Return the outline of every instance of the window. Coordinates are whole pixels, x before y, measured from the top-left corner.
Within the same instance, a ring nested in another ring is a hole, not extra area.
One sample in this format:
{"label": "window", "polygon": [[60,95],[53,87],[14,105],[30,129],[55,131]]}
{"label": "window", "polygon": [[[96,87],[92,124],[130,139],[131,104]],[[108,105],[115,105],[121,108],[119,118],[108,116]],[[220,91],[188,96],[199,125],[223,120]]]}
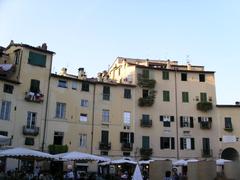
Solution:
{"label": "window", "polygon": [[142,117],[143,121],[149,121],[150,120],[150,116],[147,114],[142,114]]}
{"label": "window", "polygon": [[170,101],[170,92],[168,91],[163,91],[163,101],[168,102]]}
{"label": "window", "polygon": [[212,118],[210,117],[198,117],[198,121],[200,124],[200,128],[205,129],[210,129],[211,127]]}
{"label": "window", "polygon": [[109,132],[107,131],[102,131],[101,134],[101,143],[106,144],[104,145],[108,144]]}
{"label": "window", "polygon": [[162,79],[165,80],[169,80],[169,71],[162,71]]}
{"label": "window", "polygon": [[124,98],[129,99],[131,99],[131,89],[124,89]]}
{"label": "window", "polygon": [[84,82],[83,80],[82,85],[82,86],[81,90],[84,91],[89,92],[89,83],[88,82]]}
{"label": "window", "polygon": [[131,125],[131,112],[124,112],[123,115],[123,117],[124,129],[129,129]]}
{"label": "window", "polygon": [[194,150],[195,149],[195,145],[194,138],[180,138],[180,149]]}
{"label": "window", "polygon": [[4,84],[3,92],[4,91],[6,93],[12,94],[13,92],[14,86],[8,84]]}
{"label": "window", "polygon": [[73,90],[77,90],[78,83],[76,81],[72,81],[72,88]]}
{"label": "window", "polygon": [[87,147],[87,134],[80,134],[80,147],[85,148]]}
{"label": "window", "polygon": [[8,136],[8,132],[6,131],[0,131],[0,135],[4,136]]}
{"label": "window", "polygon": [[149,149],[150,148],[150,144],[149,141],[150,141],[149,138],[150,140],[149,136],[142,136],[142,148],[145,149]]}
{"label": "window", "polygon": [[41,54],[30,51],[29,54],[28,63],[32,65],[43,67],[46,67],[46,55]]}
{"label": "window", "polygon": [[11,106],[11,102],[9,101],[2,101],[1,111],[0,118],[0,119],[5,120],[10,120],[10,116]]}
{"label": "window", "polygon": [[80,116],[80,121],[83,122],[87,122],[88,118],[87,120],[87,114],[85,114],[81,113]]}
{"label": "window", "polygon": [[160,137],[160,148],[163,149],[175,149],[175,142],[174,137]]}
{"label": "window", "polygon": [[149,79],[149,70],[147,69],[143,69],[142,72],[142,78],[147,79]]}
{"label": "window", "polygon": [[109,110],[104,109],[103,111],[102,109],[102,123],[109,123]]}
{"label": "window", "polygon": [[34,138],[28,137],[26,137],[25,140],[25,145],[29,145],[33,146],[34,144]]}
{"label": "window", "polygon": [[201,92],[200,95],[200,101],[203,102],[207,102],[207,93],[203,92]]}
{"label": "window", "polygon": [[55,145],[63,145],[64,132],[56,132],[58,131],[54,132],[54,136],[53,143]]}
{"label": "window", "polygon": [[30,90],[30,92],[39,93],[40,91],[40,81],[39,80],[31,79]]}
{"label": "window", "polygon": [[161,115],[160,117],[160,121],[163,122],[163,126],[166,127],[170,127],[171,126],[171,122],[174,122],[174,116],[165,116]]}
{"label": "window", "polygon": [[193,117],[187,116],[180,116],[180,127],[188,127],[193,128],[194,126],[193,121]]}
{"label": "window", "polygon": [[210,155],[211,151],[210,153],[210,139],[208,138],[202,138],[203,151],[203,155]]}
{"label": "window", "polygon": [[149,90],[145,89],[143,89],[142,92],[142,96],[143,98],[147,98],[149,94]]}
{"label": "window", "polygon": [[182,92],[182,102],[185,103],[189,102],[189,96],[188,92]]}
{"label": "window", "polygon": [[231,117],[225,117],[225,129],[232,129],[233,128],[232,125]]}
{"label": "window", "polygon": [[20,49],[16,49],[18,50],[15,50],[15,63],[16,65],[19,64],[20,58]]}
{"label": "window", "polygon": [[205,74],[199,74],[199,81],[201,82],[205,82]]}
{"label": "window", "polygon": [[110,87],[108,86],[103,86],[103,100],[110,100]]}
{"label": "window", "polygon": [[34,129],[36,125],[37,113],[35,112],[27,112],[27,128]]}
{"label": "window", "polygon": [[58,83],[58,87],[67,88],[67,81],[65,80],[59,80]]}
{"label": "window", "polygon": [[120,132],[120,143],[134,143],[134,133],[122,132]]}
{"label": "window", "polygon": [[81,101],[80,105],[83,107],[88,107],[88,100],[85,99],[81,99]]}
{"label": "window", "polygon": [[58,102],[56,104],[56,118],[65,119],[66,109],[66,103],[62,103]]}
{"label": "window", "polygon": [[187,81],[187,73],[181,73],[181,81]]}

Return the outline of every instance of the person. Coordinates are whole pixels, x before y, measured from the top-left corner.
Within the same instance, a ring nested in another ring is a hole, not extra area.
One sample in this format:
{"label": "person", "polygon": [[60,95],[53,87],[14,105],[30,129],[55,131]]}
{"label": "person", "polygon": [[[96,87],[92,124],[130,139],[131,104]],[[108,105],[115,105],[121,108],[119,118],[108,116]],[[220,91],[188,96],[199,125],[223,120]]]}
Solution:
{"label": "person", "polygon": [[171,171],[166,171],[165,174],[165,176],[163,180],[172,180],[171,175]]}
{"label": "person", "polygon": [[39,177],[40,171],[40,167],[39,166],[36,166],[35,170],[34,168],[34,176],[37,180]]}
{"label": "person", "polygon": [[128,172],[126,171],[121,175],[121,179],[124,179],[122,180],[127,179],[128,179]]}
{"label": "person", "polygon": [[74,174],[72,170],[73,169],[68,169],[68,171],[64,177],[64,179],[69,180],[74,180]]}
{"label": "person", "polygon": [[179,176],[177,170],[177,168],[173,168],[172,171],[173,172],[172,179],[175,180],[179,180]]}

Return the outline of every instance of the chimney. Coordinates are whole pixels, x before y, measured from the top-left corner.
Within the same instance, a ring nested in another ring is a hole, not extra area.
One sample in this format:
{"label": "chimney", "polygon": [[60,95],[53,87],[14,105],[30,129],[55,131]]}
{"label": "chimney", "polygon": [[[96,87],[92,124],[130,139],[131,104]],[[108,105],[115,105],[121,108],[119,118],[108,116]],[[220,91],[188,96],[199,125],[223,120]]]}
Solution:
{"label": "chimney", "polygon": [[238,100],[237,102],[236,100],[235,105],[240,105],[240,102]]}
{"label": "chimney", "polygon": [[86,74],[84,70],[84,68],[79,68],[78,71],[78,79],[86,79]]}
{"label": "chimney", "polygon": [[97,80],[101,82],[102,82],[102,73],[99,72],[97,75]]}
{"label": "chimney", "polygon": [[41,48],[45,50],[47,50],[47,44],[45,43],[43,43]]}
{"label": "chimney", "polygon": [[167,63],[166,69],[170,69],[171,67],[171,62],[168,58]]}
{"label": "chimney", "polygon": [[192,68],[190,63],[188,61],[187,63],[187,70],[191,70]]}
{"label": "chimney", "polygon": [[12,39],[10,42],[10,45],[13,45],[14,43],[14,41]]}
{"label": "chimney", "polygon": [[63,76],[66,76],[67,72],[67,68],[65,68],[63,67],[60,71],[60,73],[59,74]]}

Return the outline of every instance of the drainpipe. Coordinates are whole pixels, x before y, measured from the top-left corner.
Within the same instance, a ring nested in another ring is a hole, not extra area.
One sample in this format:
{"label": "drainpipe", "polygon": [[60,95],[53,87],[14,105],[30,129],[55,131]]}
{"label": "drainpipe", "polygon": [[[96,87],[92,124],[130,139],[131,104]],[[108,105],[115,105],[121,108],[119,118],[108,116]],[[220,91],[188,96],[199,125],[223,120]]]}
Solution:
{"label": "drainpipe", "polygon": [[96,88],[96,84],[94,83],[93,95],[93,99],[92,112],[92,122],[91,137],[91,154],[93,154],[93,143],[94,129],[95,114],[95,96]]}
{"label": "drainpipe", "polygon": [[177,147],[176,145],[177,149],[177,159],[179,159],[179,139],[178,124],[178,103],[177,88],[177,71],[175,68],[175,104],[176,114],[175,112],[176,120],[176,141]]}
{"label": "drainpipe", "polygon": [[47,124],[48,107],[48,105],[49,101],[48,103],[49,96],[50,84],[51,74],[52,64],[52,60],[53,54],[51,57],[51,62],[49,72],[48,83],[47,90],[46,101],[45,112],[44,125],[43,134],[43,138],[42,142],[41,151],[44,151],[45,143],[46,130]]}

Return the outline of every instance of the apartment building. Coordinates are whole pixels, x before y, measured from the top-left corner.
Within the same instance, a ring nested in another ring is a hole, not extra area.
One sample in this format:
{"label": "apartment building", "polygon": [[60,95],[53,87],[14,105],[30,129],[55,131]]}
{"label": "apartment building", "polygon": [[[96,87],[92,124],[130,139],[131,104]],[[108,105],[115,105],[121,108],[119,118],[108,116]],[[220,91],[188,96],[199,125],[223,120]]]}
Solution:
{"label": "apartment building", "polygon": [[[83,68],[78,69],[77,75],[68,74],[67,69],[63,68],[60,73],[56,74],[51,73],[52,59],[55,53],[48,50],[46,44],[37,47],[11,42],[7,48],[1,47],[0,52],[0,99],[1,108],[0,121],[0,134],[12,137],[12,146],[22,146],[57,153],[75,150],[100,155],[105,155],[115,158],[129,156],[136,159],[161,158],[196,158],[200,159],[225,157],[223,158],[234,159],[226,149],[231,148],[236,151],[235,160],[239,153],[236,149],[239,149],[237,144],[238,138],[238,106],[216,105],[216,98],[214,72],[205,70],[203,66],[179,65],[177,61],[169,61],[142,59],[135,59],[118,57],[108,71],[104,71],[95,78],[88,78]],[[233,132],[229,130],[230,124],[235,126]]]}

